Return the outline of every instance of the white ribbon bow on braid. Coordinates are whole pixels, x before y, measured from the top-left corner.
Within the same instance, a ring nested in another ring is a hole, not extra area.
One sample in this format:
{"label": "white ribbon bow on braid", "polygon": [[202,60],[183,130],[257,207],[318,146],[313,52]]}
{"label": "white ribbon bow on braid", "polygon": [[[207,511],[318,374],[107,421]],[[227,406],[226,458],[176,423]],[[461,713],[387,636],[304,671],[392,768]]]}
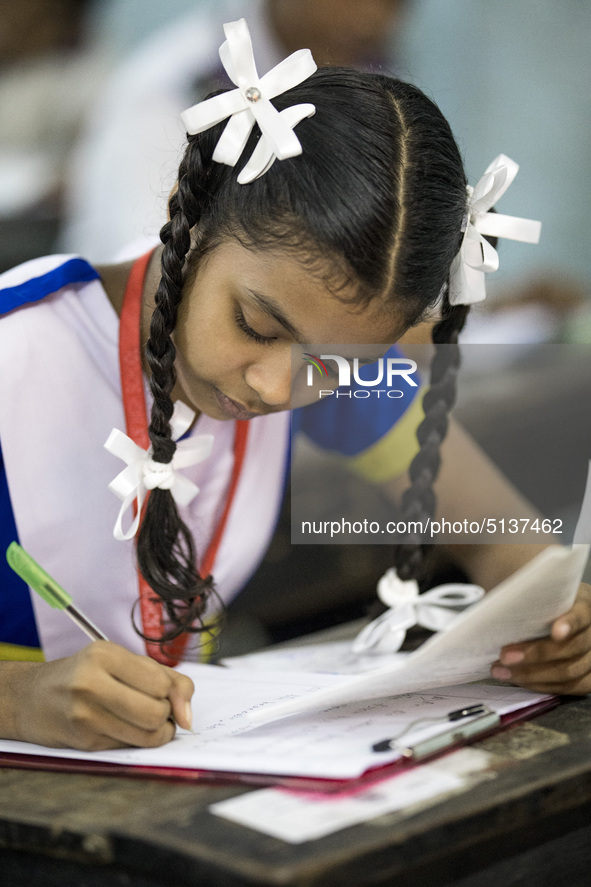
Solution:
{"label": "white ribbon bow on braid", "polygon": [[306,49],[296,51],[259,79],[257,71],[249,32],[245,18],[235,22],[224,24],[226,39],[219,52],[222,63],[236,89],[205,100],[183,112],[181,116],[188,133],[193,134],[204,131],[230,117],[214,151],[212,160],[234,167],[241,155],[254,125],[258,123],[262,135],[256,149],[236,180],[243,185],[252,181],[267,171],[276,159],[282,160],[302,154],[302,147],[293,129],[301,120],[315,114],[314,104],[298,104],[279,113],[270,100],[297,85],[309,77],[317,68],[310,51]]}
{"label": "white ribbon bow on braid", "polygon": [[450,279],[449,300],[451,305],[475,303],[485,299],[485,273],[498,270],[499,260],[496,250],[482,235],[501,237],[528,243],[538,243],[542,224],[537,221],[488,212],[505,192],[514,180],[519,168],[518,164],[501,153],[489,166],[474,188],[468,188],[469,195],[466,226],[462,246],[452,265]]}
{"label": "white ribbon bow on braid", "polygon": [[441,631],[449,627],[464,609],[480,600],[484,595],[484,589],[475,585],[455,583],[438,586],[420,595],[417,582],[413,580],[404,581],[399,578],[395,569],[391,567],[379,581],[377,589],[380,600],[390,608],[364,628],[355,638],[352,649],[354,653],[376,653],[395,652],[399,650],[405,638],[407,629],[419,625],[433,631]]}
{"label": "white ribbon bow on braid", "polygon": [[[120,430],[113,428],[104,446],[111,453],[126,462],[127,466],[108,486],[122,502],[113,533],[116,540],[121,541],[130,539],[136,534],[139,524],[141,510],[147,491],[156,488],[169,489],[178,505],[186,505],[198,494],[199,488],[190,480],[177,472],[178,468],[185,468],[201,462],[210,455],[214,440],[213,435],[202,435],[178,443],[171,463],[162,463],[152,460],[152,447],[145,451]],[[194,410],[177,400],[171,420],[172,437],[176,442],[189,429],[195,417]],[[124,516],[135,500],[137,508],[135,517],[129,529],[124,533],[122,525]]]}

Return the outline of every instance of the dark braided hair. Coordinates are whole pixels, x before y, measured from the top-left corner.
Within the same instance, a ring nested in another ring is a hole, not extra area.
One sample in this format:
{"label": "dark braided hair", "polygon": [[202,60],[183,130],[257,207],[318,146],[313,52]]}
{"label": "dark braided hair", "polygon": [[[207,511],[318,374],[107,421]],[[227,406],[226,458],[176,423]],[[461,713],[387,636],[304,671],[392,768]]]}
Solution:
{"label": "dark braided hair", "polygon": [[[389,299],[396,319],[404,318],[404,329],[419,321],[448,286],[451,264],[461,245],[463,219],[466,209],[466,179],[460,154],[449,126],[436,105],[414,86],[388,77],[341,68],[322,68],[305,81],[272,101],[279,110],[302,101],[316,105],[316,115],[299,123],[296,131],[304,152],[298,157],[275,163],[262,177],[247,185],[237,185],[236,176],[251,154],[261,133],[255,126],[237,168],[216,163],[210,160],[225,123],[190,137],[179,171],[178,186],[169,203],[170,221],[162,228],[162,274],[152,318],[147,353],[154,399],[149,430],[155,461],[170,462],[175,450],[169,424],[173,409],[170,395],[175,382],[173,332],[184,285],[205,255],[230,237],[253,249],[280,249],[337,280],[356,283],[360,307],[378,295]],[[138,562],[145,579],[164,604],[170,624],[166,641],[185,631],[196,631],[213,581],[197,573],[195,541],[179,516],[170,491],[156,489],[150,494],[138,540]],[[403,516],[410,520],[434,513],[435,499],[432,487],[439,468],[439,449],[447,428],[447,418],[455,397],[455,378],[459,361],[457,348],[439,348],[433,361],[431,387],[424,400],[425,418],[418,430],[420,449],[410,468],[411,484],[402,501]],[[445,292],[442,320],[434,327],[434,342],[455,344],[468,310],[465,306],[452,307]],[[395,563],[403,579],[417,575],[422,564],[420,539],[410,538],[395,548]],[[392,321],[383,333],[390,335]]]}
{"label": "dark braided hair", "polygon": [[[463,305],[451,307],[447,298],[443,318],[434,328],[432,334],[435,350],[431,365],[430,386],[423,399],[424,419],[416,430],[420,448],[409,469],[411,484],[402,497],[401,516],[408,526],[409,522],[425,522],[414,526],[426,526],[436,509],[436,499],[433,489],[441,464],[440,448],[447,432],[449,414],[455,402],[457,387],[457,375],[460,363],[460,351],[457,344],[458,336],[464,325],[469,309]],[[398,574],[402,580],[422,578],[424,566],[424,548],[420,534],[409,532],[402,543],[394,547],[394,559]]]}

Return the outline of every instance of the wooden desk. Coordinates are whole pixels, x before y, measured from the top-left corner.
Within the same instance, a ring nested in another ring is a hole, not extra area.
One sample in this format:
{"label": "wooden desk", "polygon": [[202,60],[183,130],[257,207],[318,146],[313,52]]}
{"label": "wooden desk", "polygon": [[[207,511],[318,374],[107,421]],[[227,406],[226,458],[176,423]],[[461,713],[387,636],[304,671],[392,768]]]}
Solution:
{"label": "wooden desk", "polygon": [[214,816],[206,811],[210,803],[246,790],[235,786],[192,785],[122,778],[0,770],[0,884],[12,887],[97,887],[101,885],[135,887],[236,887],[240,885],[297,885],[301,887],[384,885],[399,887],[453,884],[463,887],[490,887],[494,884],[577,887],[591,884],[591,698],[575,700],[478,744],[496,755],[493,778],[429,807],[390,814],[313,842],[293,846]]}

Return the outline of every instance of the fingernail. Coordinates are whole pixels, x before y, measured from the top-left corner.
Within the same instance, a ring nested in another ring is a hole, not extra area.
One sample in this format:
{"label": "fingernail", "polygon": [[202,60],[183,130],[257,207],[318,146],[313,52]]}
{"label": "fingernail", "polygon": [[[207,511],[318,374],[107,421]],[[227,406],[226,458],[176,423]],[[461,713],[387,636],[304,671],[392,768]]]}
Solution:
{"label": "fingernail", "polygon": [[491,669],[492,677],[496,679],[506,681],[511,679],[511,671],[507,668],[496,666]]}
{"label": "fingernail", "polygon": [[570,632],[570,627],[568,623],[558,623],[554,628],[552,633],[555,639],[561,640],[567,637]]}
{"label": "fingernail", "polygon": [[185,705],[185,720],[187,727],[187,729],[194,733],[192,723],[193,719],[191,706],[188,701]]}
{"label": "fingernail", "polygon": [[513,650],[502,654],[501,658],[501,662],[505,665],[514,665],[519,663],[523,661],[525,653],[521,651],[517,651]]}

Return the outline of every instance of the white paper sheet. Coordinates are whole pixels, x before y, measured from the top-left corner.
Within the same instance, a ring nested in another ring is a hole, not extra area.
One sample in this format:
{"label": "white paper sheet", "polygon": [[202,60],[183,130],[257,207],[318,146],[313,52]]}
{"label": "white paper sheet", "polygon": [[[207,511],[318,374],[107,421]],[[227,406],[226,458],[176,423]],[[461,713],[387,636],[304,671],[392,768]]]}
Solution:
{"label": "white paper sheet", "polygon": [[395,661],[403,662],[410,654],[406,652],[360,655],[352,652],[352,641],[334,641],[273,649],[222,659],[221,664],[227,667],[257,671],[267,671],[271,670],[322,673],[343,675],[368,672],[391,664]]}
{"label": "white paper sheet", "polygon": [[[0,752],[6,752],[125,764],[214,770],[233,772],[343,779],[355,777],[370,769],[396,760],[401,756],[398,751],[378,753],[372,751],[373,744],[397,734],[417,718],[437,717],[467,705],[483,701],[502,715],[548,697],[505,686],[467,685],[394,698],[378,699],[331,707],[328,711],[308,714],[253,729],[248,714],[271,701],[292,698],[319,688],[335,687],[343,678],[327,675],[240,672],[208,665],[185,665],[180,669],[192,678],[196,686],[194,701],[194,735],[181,730],[170,744],[154,749],[125,749],[97,752],[84,752],[66,749],[50,749],[22,742],[0,741]],[[417,726],[405,736],[405,743],[428,737],[449,729],[449,722]]]}
{"label": "white paper sheet", "polygon": [[373,819],[381,815],[406,808],[410,809],[427,801],[437,802],[441,795],[460,789],[489,767],[492,755],[480,749],[464,748],[408,772],[397,774],[376,784],[346,794],[328,795],[317,792],[295,792],[277,788],[257,790],[211,805],[210,812],[250,828],[294,844],[317,839],[355,824]]}
{"label": "white paper sheet", "polygon": [[209,810],[219,816],[293,844],[314,840],[358,823],[432,799],[461,787],[466,780],[459,775],[440,771],[427,764],[345,797],[340,796],[297,794],[275,788],[253,791],[210,806]]}
{"label": "white paper sheet", "polygon": [[490,665],[498,659],[501,648],[507,644],[547,636],[553,620],[568,611],[574,601],[589,554],[589,545],[575,545],[571,547],[550,546],[485,596],[483,600],[459,616],[448,630],[434,636],[402,662],[398,658],[389,665],[362,675],[351,677],[336,685],[293,700],[274,704],[251,713],[251,722],[259,724],[289,715],[360,700],[408,693],[490,677]]}

